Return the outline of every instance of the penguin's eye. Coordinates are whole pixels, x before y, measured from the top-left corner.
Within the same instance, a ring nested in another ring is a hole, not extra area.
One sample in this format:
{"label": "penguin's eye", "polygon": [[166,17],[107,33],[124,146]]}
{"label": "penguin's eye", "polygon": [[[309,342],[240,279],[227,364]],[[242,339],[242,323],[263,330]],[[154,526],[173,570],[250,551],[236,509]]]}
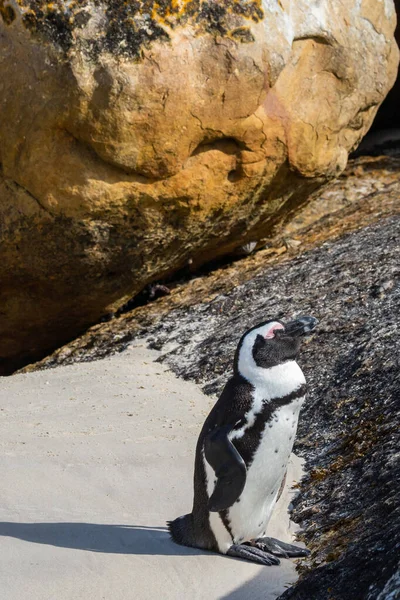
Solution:
{"label": "penguin's eye", "polygon": [[284,330],[284,326],[278,323],[277,323],[269,329],[265,336],[265,339],[272,339],[275,337],[275,333],[280,330]]}

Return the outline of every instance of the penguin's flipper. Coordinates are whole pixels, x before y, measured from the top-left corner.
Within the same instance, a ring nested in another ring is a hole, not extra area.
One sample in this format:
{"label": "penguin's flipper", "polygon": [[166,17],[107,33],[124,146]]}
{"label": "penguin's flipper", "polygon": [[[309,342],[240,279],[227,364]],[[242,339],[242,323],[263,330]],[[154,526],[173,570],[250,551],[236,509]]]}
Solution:
{"label": "penguin's flipper", "polygon": [[230,440],[228,435],[235,426],[226,425],[215,429],[205,437],[204,446],[205,458],[215,472],[217,480],[212,494],[209,499],[208,508],[211,512],[218,512],[226,509],[233,505],[241,494],[245,486],[247,469],[244,460]]}

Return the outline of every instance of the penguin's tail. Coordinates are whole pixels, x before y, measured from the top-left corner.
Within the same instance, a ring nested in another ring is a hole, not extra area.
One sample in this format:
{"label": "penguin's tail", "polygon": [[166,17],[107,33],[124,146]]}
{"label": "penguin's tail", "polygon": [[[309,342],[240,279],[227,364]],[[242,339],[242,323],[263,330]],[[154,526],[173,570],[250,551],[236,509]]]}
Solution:
{"label": "penguin's tail", "polygon": [[167,524],[172,540],[178,544],[192,547],[196,547],[197,545],[195,537],[193,522],[193,516],[191,513],[182,516],[172,521],[168,521]]}

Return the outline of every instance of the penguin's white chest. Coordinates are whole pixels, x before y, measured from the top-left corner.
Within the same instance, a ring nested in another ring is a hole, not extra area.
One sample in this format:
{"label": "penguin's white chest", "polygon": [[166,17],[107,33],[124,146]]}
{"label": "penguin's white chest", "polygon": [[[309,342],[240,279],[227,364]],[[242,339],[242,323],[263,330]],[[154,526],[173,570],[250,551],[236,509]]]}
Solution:
{"label": "penguin's white chest", "polygon": [[[282,481],[286,472],[288,462],[293,445],[297,428],[299,413],[304,396],[277,410],[274,414],[271,421],[265,424],[259,443],[251,464],[248,468],[245,487],[238,501],[228,509],[228,517],[230,528],[230,533],[217,512],[209,512],[210,526],[216,539],[220,552],[226,553],[233,543],[237,544],[264,536],[275,504]],[[207,480],[207,489],[209,498],[214,490],[215,475],[211,467],[204,457],[204,462]]]}
{"label": "penguin's white chest", "polygon": [[246,483],[239,500],[229,510],[229,520],[234,543],[240,543],[264,535],[274,507],[281,484],[287,469],[287,465],[293,445],[297,426],[300,407],[304,398],[301,398],[277,410],[274,414],[271,421],[266,423],[257,449],[247,472]]}

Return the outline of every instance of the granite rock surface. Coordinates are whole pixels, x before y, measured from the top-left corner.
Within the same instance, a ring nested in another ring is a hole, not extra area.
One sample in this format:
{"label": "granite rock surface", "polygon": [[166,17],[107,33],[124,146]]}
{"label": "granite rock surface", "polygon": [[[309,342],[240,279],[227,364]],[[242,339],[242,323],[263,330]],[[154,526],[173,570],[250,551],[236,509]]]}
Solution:
{"label": "granite rock surface", "polygon": [[167,276],[189,263],[195,266],[227,254],[243,244],[272,234],[305,203],[313,191],[344,169],[348,155],[368,129],[379,106],[395,79],[399,54],[394,40],[395,14],[392,0],[347,0],[338,4],[326,1],[261,0],[129,2],[118,0],[63,1],[4,0],[0,1],[0,368],[4,374],[42,356],[74,337],[155,280]]}

